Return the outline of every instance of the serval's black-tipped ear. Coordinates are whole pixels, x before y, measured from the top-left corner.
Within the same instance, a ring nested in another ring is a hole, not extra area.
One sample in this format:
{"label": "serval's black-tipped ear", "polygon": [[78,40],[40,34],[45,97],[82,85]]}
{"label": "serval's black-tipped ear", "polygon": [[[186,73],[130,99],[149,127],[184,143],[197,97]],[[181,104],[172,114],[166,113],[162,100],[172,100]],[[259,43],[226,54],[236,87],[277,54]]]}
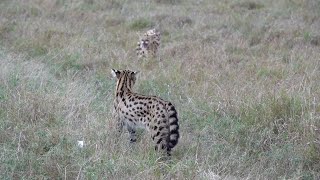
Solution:
{"label": "serval's black-tipped ear", "polygon": [[131,71],[130,74],[133,79],[136,80],[136,75],[141,71]]}
{"label": "serval's black-tipped ear", "polygon": [[111,69],[112,76],[115,77],[119,78],[120,76],[120,71],[113,69]]}
{"label": "serval's black-tipped ear", "polygon": [[132,73],[135,75],[135,76],[141,71],[136,71]]}

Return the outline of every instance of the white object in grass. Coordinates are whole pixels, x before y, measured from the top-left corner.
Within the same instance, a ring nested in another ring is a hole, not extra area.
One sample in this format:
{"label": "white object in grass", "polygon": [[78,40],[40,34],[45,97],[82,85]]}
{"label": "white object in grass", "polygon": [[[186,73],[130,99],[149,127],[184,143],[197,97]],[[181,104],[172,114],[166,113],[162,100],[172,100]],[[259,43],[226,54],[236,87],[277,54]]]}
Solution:
{"label": "white object in grass", "polygon": [[78,146],[81,148],[83,148],[84,144],[84,141],[76,141],[78,142]]}

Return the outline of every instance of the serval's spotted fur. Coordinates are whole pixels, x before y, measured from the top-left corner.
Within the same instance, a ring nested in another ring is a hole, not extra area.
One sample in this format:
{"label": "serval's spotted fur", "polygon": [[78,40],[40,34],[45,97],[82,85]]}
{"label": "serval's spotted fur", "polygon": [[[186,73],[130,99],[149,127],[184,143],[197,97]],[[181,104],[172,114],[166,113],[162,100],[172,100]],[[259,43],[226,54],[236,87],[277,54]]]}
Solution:
{"label": "serval's spotted fur", "polygon": [[130,142],[136,142],[136,128],[141,127],[146,129],[150,132],[152,140],[155,144],[155,150],[165,152],[169,155],[172,148],[178,143],[179,135],[179,128],[177,114],[175,107],[169,102],[158,97],[152,96],[141,95],[132,91],[132,89],[135,83],[137,73],[129,70],[116,70],[112,69],[113,76],[117,78],[117,82],[115,94],[114,107],[114,113],[117,123],[117,128],[120,135],[124,126],[126,127],[130,135]]}
{"label": "serval's spotted fur", "polygon": [[155,29],[150,29],[152,30],[148,30],[140,39],[138,43],[138,47],[136,49],[137,54],[139,58],[146,57],[156,57],[157,53],[158,53],[158,49],[160,45],[160,32]]}

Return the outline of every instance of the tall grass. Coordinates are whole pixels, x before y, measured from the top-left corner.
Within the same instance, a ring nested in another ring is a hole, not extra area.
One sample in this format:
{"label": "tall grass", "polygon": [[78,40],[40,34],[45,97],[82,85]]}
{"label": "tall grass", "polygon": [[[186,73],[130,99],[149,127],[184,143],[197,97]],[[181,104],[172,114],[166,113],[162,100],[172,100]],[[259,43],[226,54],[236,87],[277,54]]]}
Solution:
{"label": "tall grass", "polygon": [[[320,32],[320,4],[317,0],[301,1],[275,0],[197,1],[176,1],[170,0],[136,1],[114,0],[110,1],[94,0],[64,1],[13,0],[0,2],[0,170],[1,179],[169,179],[320,179],[320,174],[320,87],[319,40]],[[181,139],[170,160],[162,161],[154,150],[148,134],[141,131],[137,143],[133,146],[128,143],[128,134],[124,134],[115,142],[115,123],[112,117],[112,105],[115,83],[110,74],[110,68],[140,70],[135,89],[139,93],[159,96],[172,102],[178,111],[181,133]],[[162,32],[162,43],[158,58],[138,60],[134,51],[139,35],[151,27],[156,27]],[[84,140],[84,147],[80,148],[76,143]]]}

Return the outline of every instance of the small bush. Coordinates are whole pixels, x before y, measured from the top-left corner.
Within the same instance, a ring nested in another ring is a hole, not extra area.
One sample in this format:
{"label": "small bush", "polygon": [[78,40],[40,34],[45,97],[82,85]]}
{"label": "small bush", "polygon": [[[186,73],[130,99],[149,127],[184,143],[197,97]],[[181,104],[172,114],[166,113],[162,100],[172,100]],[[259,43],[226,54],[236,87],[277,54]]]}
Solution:
{"label": "small bush", "polygon": [[171,5],[177,4],[181,2],[181,0],[155,0],[156,3],[167,4],[173,4]]}
{"label": "small bush", "polygon": [[315,46],[320,46],[320,36],[315,36],[311,37],[310,43]]}
{"label": "small bush", "polygon": [[14,31],[15,27],[15,23],[12,23],[7,22],[0,24],[0,39],[6,40],[5,39],[9,34],[10,33]]}
{"label": "small bush", "polygon": [[40,45],[36,45],[28,51],[28,55],[32,57],[42,56],[47,54],[48,53],[48,49]]}
{"label": "small bush", "polygon": [[146,28],[150,28],[154,26],[154,23],[146,19],[142,18],[135,20],[130,24],[130,28],[134,30],[141,30]]}
{"label": "small bush", "polygon": [[232,7],[237,7],[244,8],[250,10],[260,9],[264,7],[264,6],[265,5],[261,4],[255,2],[248,1],[239,3],[233,5]]}
{"label": "small bush", "polygon": [[189,17],[178,17],[176,21],[177,26],[180,28],[186,25],[191,25],[193,22],[191,18]]}

